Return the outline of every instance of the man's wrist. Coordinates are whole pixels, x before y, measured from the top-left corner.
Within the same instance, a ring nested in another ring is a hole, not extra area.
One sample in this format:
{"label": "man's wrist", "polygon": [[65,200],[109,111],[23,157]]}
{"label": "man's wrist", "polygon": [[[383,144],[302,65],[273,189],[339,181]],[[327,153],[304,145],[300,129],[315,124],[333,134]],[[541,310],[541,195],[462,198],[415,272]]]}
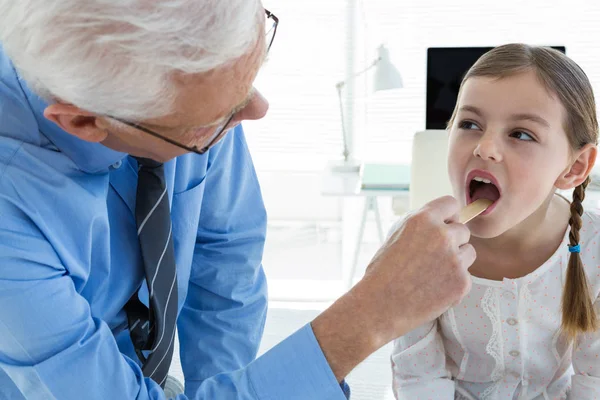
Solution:
{"label": "man's wrist", "polygon": [[375,302],[368,298],[368,291],[364,291],[360,283],[342,297],[313,321],[311,325],[316,338],[330,366],[338,381],[342,381],[354,367],[389,341],[385,331],[386,327],[381,324],[381,315],[373,306]]}

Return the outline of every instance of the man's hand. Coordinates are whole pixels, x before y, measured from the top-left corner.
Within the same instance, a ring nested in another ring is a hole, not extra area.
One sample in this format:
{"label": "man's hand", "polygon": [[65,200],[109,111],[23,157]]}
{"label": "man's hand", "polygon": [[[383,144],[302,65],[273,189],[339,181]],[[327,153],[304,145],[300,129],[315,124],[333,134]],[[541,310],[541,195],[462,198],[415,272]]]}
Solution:
{"label": "man's hand", "polygon": [[341,380],[361,361],[381,346],[426,322],[435,319],[451,306],[457,303],[470,291],[471,281],[468,269],[476,259],[475,249],[469,244],[470,233],[467,227],[458,223],[459,203],[453,197],[444,197],[431,202],[405,220],[376,254],[367,269],[365,276],[351,291],[341,298],[312,323],[313,330],[336,376]]}
{"label": "man's hand", "polygon": [[476,255],[473,246],[469,244],[470,232],[465,225],[458,223],[459,204],[453,197],[444,197],[427,204],[423,209],[409,217],[395,232],[373,258],[361,283],[361,289],[371,293],[369,297],[379,310],[378,315],[382,319],[378,323],[382,330],[386,343],[428,321],[435,319],[450,307],[458,302],[471,290],[471,280],[467,269],[475,262]]}

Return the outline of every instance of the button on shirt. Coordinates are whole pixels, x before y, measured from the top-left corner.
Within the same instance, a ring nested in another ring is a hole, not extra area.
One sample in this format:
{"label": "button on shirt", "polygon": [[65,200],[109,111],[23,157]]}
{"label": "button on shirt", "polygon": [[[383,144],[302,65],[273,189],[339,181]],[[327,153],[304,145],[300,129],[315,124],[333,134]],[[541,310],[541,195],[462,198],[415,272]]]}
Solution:
{"label": "button on shirt", "polygon": [[[58,128],[42,116],[46,104],[27,88],[0,47],[0,399],[139,399],[165,399],[165,395],[157,384],[143,376],[129,336],[124,305],[141,284],[140,297],[147,305],[148,298],[134,220],[137,172],[129,157],[94,143],[84,142]],[[178,328],[186,390],[178,399],[341,399],[347,398],[329,367],[309,324],[260,358],[254,361],[265,323],[267,300],[266,279],[261,264],[267,219],[260,190],[241,127],[237,128],[205,155],[187,154],[165,164],[178,276]]]}
{"label": "button on shirt", "polygon": [[[394,391],[398,399],[475,400],[517,399],[540,400],[587,400],[600,399],[600,332],[581,335],[576,345],[572,346],[560,333],[561,321],[561,298],[569,256],[568,229],[562,242],[554,255],[535,271],[521,278],[498,281],[474,278],[471,291],[460,304],[452,308],[436,321],[425,325],[397,340],[392,358],[394,374]],[[597,309],[600,313],[600,214],[595,210],[584,212],[581,233],[581,256]]]}

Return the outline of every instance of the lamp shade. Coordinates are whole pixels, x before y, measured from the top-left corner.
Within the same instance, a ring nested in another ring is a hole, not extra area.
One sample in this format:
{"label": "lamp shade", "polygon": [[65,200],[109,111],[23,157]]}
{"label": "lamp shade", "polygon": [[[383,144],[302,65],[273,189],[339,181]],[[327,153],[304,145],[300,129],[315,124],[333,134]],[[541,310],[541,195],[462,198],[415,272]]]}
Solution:
{"label": "lamp shade", "polygon": [[373,91],[375,92],[393,89],[402,88],[403,84],[402,78],[399,71],[392,63],[389,55],[389,51],[385,46],[381,45],[378,49],[378,60],[375,66],[373,87]]}

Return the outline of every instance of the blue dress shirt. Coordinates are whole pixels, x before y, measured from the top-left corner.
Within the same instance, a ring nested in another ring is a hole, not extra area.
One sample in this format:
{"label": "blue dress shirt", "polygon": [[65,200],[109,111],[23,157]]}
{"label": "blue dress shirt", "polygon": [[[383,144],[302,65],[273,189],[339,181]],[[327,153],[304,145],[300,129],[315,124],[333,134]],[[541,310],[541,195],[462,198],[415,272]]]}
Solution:
{"label": "blue dress shirt", "polygon": [[[164,391],[153,381],[144,377],[130,339],[123,306],[144,280],[134,218],[137,172],[127,155],[76,138],[42,117],[46,104],[26,87],[0,46],[0,399],[66,400],[165,399]],[[187,154],[165,164],[178,274],[178,328],[186,392],[177,399],[312,399],[345,399],[347,386],[338,384],[308,324],[260,358],[255,359],[263,331],[267,304],[267,286],[261,263],[266,227],[266,215],[259,186],[241,126],[237,128],[205,155]],[[148,291],[143,284],[140,297],[147,305]]]}

